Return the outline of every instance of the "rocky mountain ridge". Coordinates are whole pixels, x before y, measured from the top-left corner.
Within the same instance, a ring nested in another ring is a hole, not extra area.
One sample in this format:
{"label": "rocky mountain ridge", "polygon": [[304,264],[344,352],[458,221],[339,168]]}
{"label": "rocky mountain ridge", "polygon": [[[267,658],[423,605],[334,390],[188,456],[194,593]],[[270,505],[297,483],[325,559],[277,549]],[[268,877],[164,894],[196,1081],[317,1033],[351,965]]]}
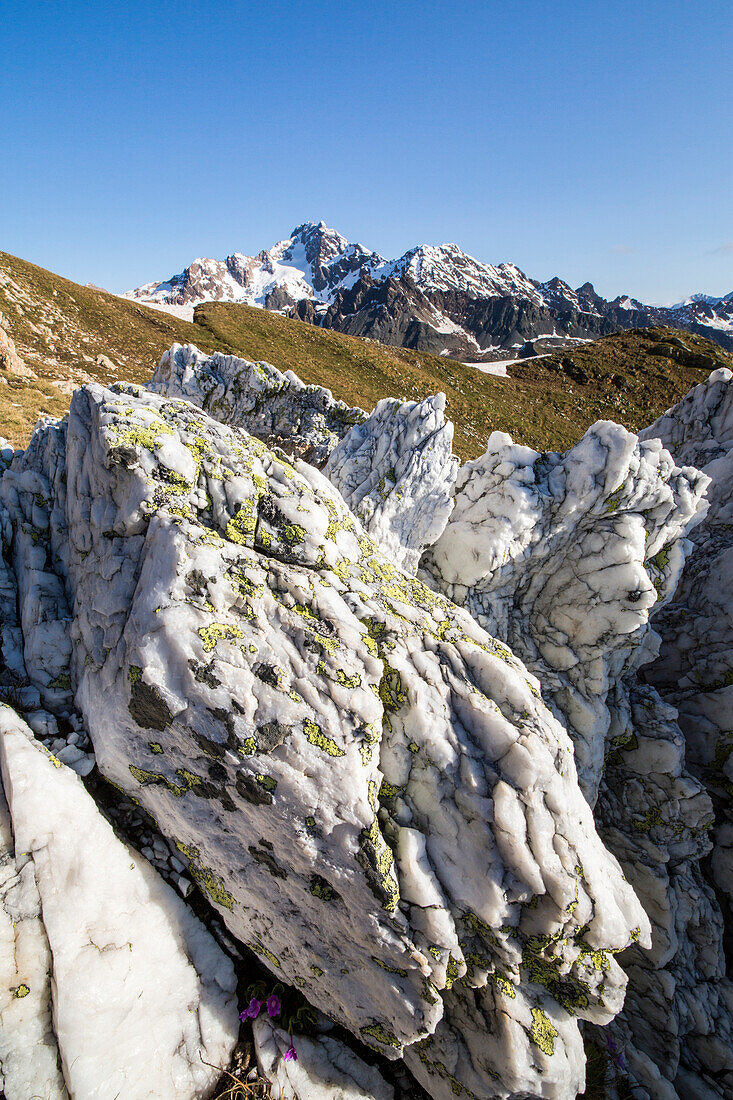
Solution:
{"label": "rocky mountain ridge", "polygon": [[188,311],[192,318],[194,305],[207,301],[240,302],[286,313],[313,324],[399,346],[475,361],[505,358],[570,345],[625,329],[664,325],[696,332],[733,351],[733,293],[719,298],[697,294],[669,308],[645,304],[624,295],[607,302],[588,282],[575,290],[558,277],[541,283],[528,277],[514,264],[485,265],[453,244],[415,247],[396,260],[388,260],[358,244],[352,244],[322,222],[299,225],[288,238],[251,258],[235,252],[224,260],[197,259],[181,273],[161,282],[151,282],[130,292],[129,297],[165,308]]}

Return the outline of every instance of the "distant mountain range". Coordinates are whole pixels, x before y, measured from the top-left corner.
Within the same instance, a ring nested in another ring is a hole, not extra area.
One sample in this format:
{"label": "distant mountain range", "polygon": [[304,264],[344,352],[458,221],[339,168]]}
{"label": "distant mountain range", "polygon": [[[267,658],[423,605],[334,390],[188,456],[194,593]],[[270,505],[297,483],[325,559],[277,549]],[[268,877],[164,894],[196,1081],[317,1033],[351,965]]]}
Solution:
{"label": "distant mountain range", "polygon": [[558,277],[543,283],[528,277],[515,264],[486,265],[468,255],[454,244],[416,246],[396,260],[388,260],[358,244],[353,244],[321,222],[300,224],[288,238],[252,257],[235,252],[224,260],[197,259],[178,275],[134,289],[126,297],[152,304],[191,319],[195,305],[208,301],[238,302],[275,311],[326,328],[395,345],[471,361],[521,357],[592,339],[625,329],[664,325],[699,333],[733,352],[733,292],[720,298],[697,294],[669,308],[649,305],[624,295],[609,301],[597,294],[589,281],[575,290]]}

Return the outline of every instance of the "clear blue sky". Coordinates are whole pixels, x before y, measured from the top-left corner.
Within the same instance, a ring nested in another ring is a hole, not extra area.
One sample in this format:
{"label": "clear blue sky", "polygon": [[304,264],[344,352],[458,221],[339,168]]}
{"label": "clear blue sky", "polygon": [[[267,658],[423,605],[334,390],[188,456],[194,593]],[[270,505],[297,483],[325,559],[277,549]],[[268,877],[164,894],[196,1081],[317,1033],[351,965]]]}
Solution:
{"label": "clear blue sky", "polygon": [[606,297],[628,292],[648,301],[669,302],[696,290],[723,294],[733,289],[733,3],[694,0],[457,2],[246,2],[239,0],[162,3],[0,0],[0,247],[74,279],[119,291],[181,270],[193,257],[267,248],[304,220],[321,220],[391,258],[420,242],[454,241],[484,262],[514,261],[536,279],[558,274],[575,286],[589,278]]}

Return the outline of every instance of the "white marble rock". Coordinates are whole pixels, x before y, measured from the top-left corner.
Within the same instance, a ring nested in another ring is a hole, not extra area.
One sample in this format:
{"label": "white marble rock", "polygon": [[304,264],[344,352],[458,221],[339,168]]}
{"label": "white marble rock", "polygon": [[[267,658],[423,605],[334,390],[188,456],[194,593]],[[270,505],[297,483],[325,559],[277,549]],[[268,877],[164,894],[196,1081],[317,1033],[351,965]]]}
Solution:
{"label": "white marble rock", "polygon": [[[75,393],[68,425],[66,515],[73,685],[103,773],[137,798],[171,839],[235,936],[252,947],[279,978],[301,987],[310,1001],[390,1057],[433,1034],[435,1046],[414,1059],[435,1097],[452,1096],[464,1070],[443,1058],[438,1021],[445,1010],[450,1037],[475,989],[481,992],[480,1035],[510,1014],[512,1040],[487,1069],[465,1066],[490,1095],[524,1095],[529,1087],[565,1099],[583,1079],[577,1019],[609,1020],[620,1007],[626,978],[609,953],[648,939],[648,919],[595,832],[591,811],[578,786],[569,738],[541,701],[537,682],[511,653],[444,598],[397,570],[379,551],[327,479],[305,463],[291,464],[243,432],[221,425],[191,405],[120,384],[109,391],[92,385]],[[571,1017],[552,992],[574,1006]]]}
{"label": "white marble rock", "polygon": [[[18,1051],[33,1041],[32,1067],[22,1066],[34,1088],[41,1084],[43,1098],[66,1097],[62,1083],[50,1073],[57,1047],[66,1087],[73,1100],[105,1100],[118,1095],[130,1100],[189,1100],[209,1096],[219,1075],[200,1059],[221,1066],[228,1065],[238,1032],[233,965],[191,911],[139,855],[119,841],[76,775],[48,752],[9,707],[0,707],[0,766],[11,814],[16,864],[28,879],[26,899],[5,892],[3,912],[25,905],[21,928],[26,940],[16,937],[16,968],[25,947],[23,977],[29,991],[22,1004],[36,1017],[18,1024],[17,996],[11,1006],[16,1018],[3,1014],[0,1041],[9,1099],[33,1096],[18,1081]],[[53,1032],[49,1029],[49,984],[53,1009]]]}
{"label": "white marble rock", "polygon": [[352,426],[366,419],[366,413],[334,399],[331,391],[322,387],[304,384],[291,370],[284,372],[265,362],[253,362],[216,352],[209,356],[192,345],[174,344],[162,357],[149,385],[151,390],[171,398],[183,398],[200,406],[211,416],[225,423],[240,427],[271,445],[279,445],[291,456],[303,458],[317,467],[322,467],[330,452]]}
{"label": "white marble rock", "polygon": [[445,395],[441,393],[419,402],[380,401],[366,421],[353,427],[331,453],[323,471],[340,492],[348,506],[386,555],[405,572],[414,573],[423,550],[437,541],[447,522],[453,507],[453,494],[459,463],[452,453],[453,425],[445,420]]}

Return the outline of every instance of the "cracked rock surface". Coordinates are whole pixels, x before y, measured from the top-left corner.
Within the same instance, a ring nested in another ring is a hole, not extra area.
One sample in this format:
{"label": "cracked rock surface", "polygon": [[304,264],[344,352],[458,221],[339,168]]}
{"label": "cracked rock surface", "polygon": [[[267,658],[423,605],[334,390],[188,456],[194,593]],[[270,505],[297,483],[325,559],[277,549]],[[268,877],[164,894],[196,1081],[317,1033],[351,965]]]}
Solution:
{"label": "cracked rock surface", "polygon": [[691,543],[684,538],[706,514],[702,495],[710,479],[693,468],[678,468],[656,438],[641,441],[617,425],[598,423],[565,455],[541,455],[494,432],[484,457],[466,465],[459,474],[455,508],[443,535],[422,560],[423,576],[473,612],[479,622],[508,641],[542,682],[544,696],[573,736],[581,780],[605,841],[618,858],[652,922],[653,952],[630,948],[621,958],[632,977],[624,1011],[608,1031],[638,1084],[651,1097],[683,1098],[694,1080],[703,1093],[714,1065],[713,1095],[727,1096],[731,1033],[731,988],[725,977],[720,908],[700,872],[700,860],[709,852],[712,805],[700,783],[686,770],[685,740],[673,712],[652,689],[638,682],[638,669],[654,658],[660,642],[649,623],[650,612],[671,603]]}
{"label": "cracked rock surface", "polygon": [[9,837],[7,810],[1,821],[5,848],[0,925],[3,1012],[0,1018],[0,1067],[8,1100],[28,1100],[29,1096],[87,1098],[123,1095],[135,1100],[188,1100],[209,1095],[219,1073],[202,1063],[199,1054],[214,1065],[228,1062],[237,1035],[233,966],[187,907],[142,858],[118,840],[77,777],[46,750],[8,706],[0,707],[0,765],[12,823],[12,845]]}
{"label": "cracked rock surface", "polygon": [[[60,546],[72,660],[69,677],[102,773],[137,798],[176,848],[235,936],[254,949],[275,975],[303,989],[309,1000],[390,1058],[408,1048],[411,1067],[433,1097],[453,1096],[457,1086],[498,1096],[571,1096],[583,1086],[583,1057],[577,1019],[609,1020],[620,1007],[626,980],[612,953],[649,938],[647,917],[596,833],[589,805],[580,793],[568,734],[541,701],[537,682],[511,652],[442,596],[394,568],[319,472],[211,419],[194,406],[121,384],[110,391],[90,385],[74,395],[67,431],[47,427],[35,445],[47,480],[65,464],[64,506],[51,518],[46,543]],[[476,1036],[503,1031],[507,1039],[476,1050]]]}
{"label": "cracked rock surface", "polygon": [[150,389],[171,398],[180,397],[199,405],[213,417],[225,423],[238,426],[270,445],[279,445],[292,456],[299,457],[320,468],[339,441],[353,425],[366,419],[367,413],[334,399],[330,391],[322,387],[305,385],[292,371],[282,372],[266,362],[255,363],[218,352],[208,356],[193,345],[174,345],[162,357],[149,385]]}

